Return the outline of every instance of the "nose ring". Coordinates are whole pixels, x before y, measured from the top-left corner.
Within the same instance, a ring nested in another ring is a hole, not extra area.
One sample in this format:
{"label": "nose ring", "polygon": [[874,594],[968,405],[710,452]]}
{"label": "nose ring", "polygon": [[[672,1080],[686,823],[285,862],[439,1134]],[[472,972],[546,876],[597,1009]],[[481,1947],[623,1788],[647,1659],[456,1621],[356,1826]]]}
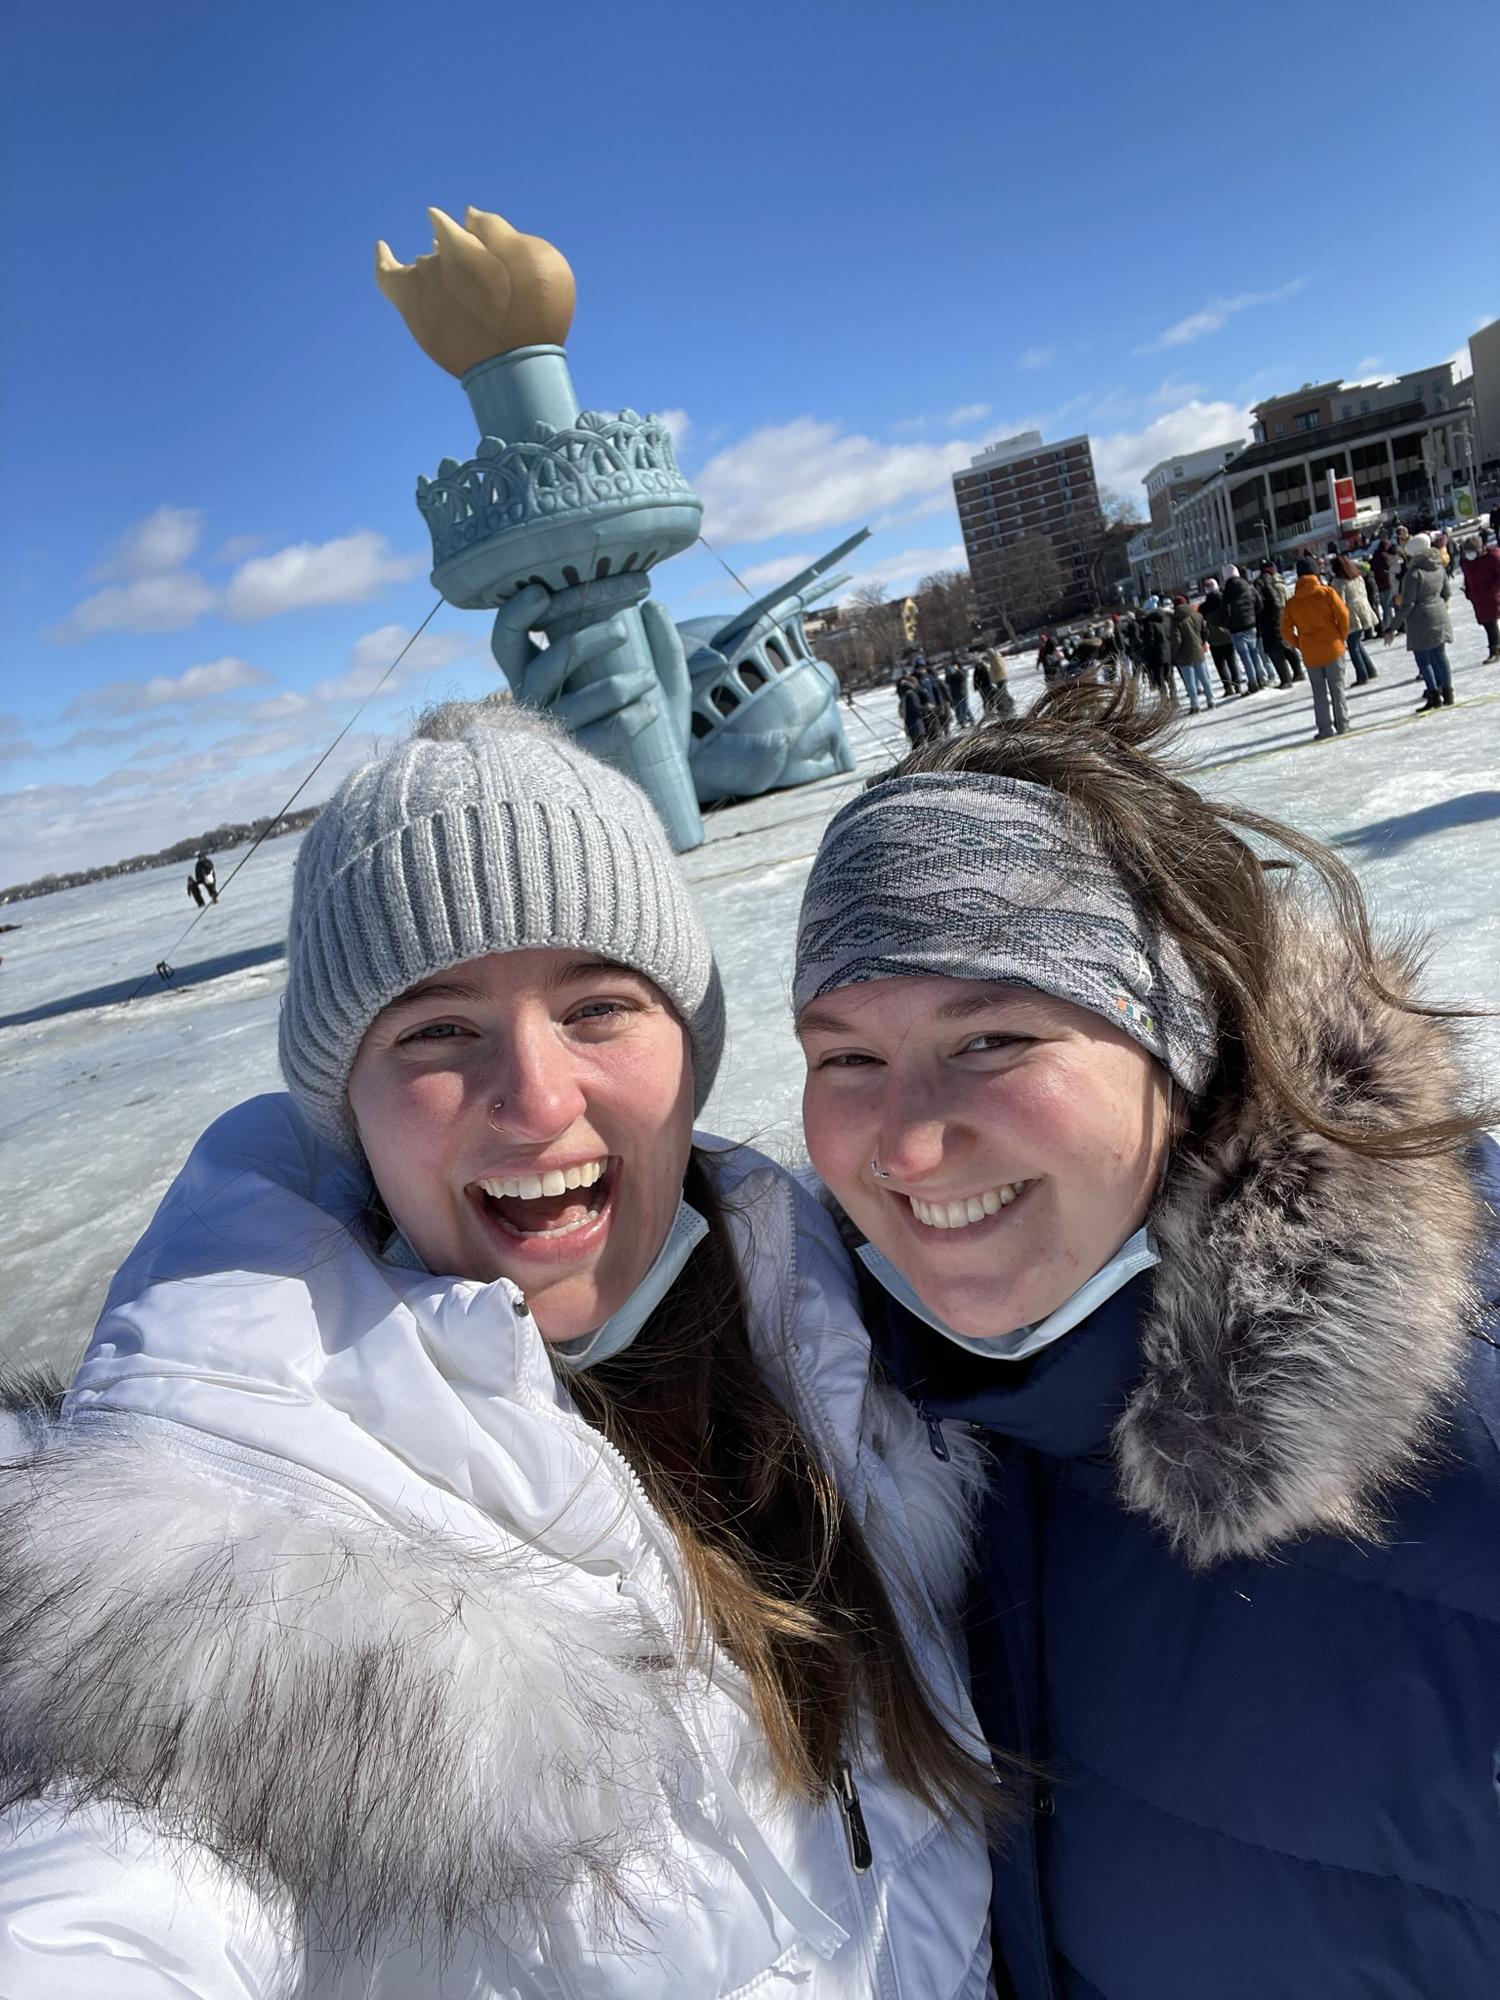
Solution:
{"label": "nose ring", "polygon": [[872,1159],[870,1163],[870,1170],[872,1177],[883,1182],[891,1178],[890,1173],[879,1164],[878,1159]]}
{"label": "nose ring", "polygon": [[503,1108],[504,1099],[498,1099],[490,1106],[487,1116],[487,1122],[493,1131],[499,1129],[495,1123],[495,1113]]}

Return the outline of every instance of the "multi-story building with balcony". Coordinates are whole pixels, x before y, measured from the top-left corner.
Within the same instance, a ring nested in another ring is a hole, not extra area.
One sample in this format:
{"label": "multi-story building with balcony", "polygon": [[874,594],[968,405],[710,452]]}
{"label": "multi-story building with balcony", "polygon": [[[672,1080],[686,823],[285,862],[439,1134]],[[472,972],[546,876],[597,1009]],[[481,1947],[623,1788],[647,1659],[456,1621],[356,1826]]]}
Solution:
{"label": "multi-story building with balcony", "polygon": [[1172,505],[1168,527],[1154,526],[1132,542],[1132,566],[1139,588],[1164,588],[1193,583],[1231,562],[1246,563],[1272,555],[1285,558],[1306,544],[1332,538],[1337,530],[1328,491],[1329,475],[1352,478],[1364,514],[1436,510],[1452,485],[1462,481],[1472,444],[1473,414],[1468,382],[1456,383],[1452,363],[1447,362],[1379,383],[1320,383],[1255,405],[1252,441]]}
{"label": "multi-story building with balcony", "polygon": [[1089,440],[1085,434],[1046,445],[1039,431],[1028,431],[990,445],[953,477],[954,490],[980,622],[991,629],[1003,626],[1006,604],[1004,551],[1030,533],[1041,533],[1050,542],[1062,574],[1061,600],[1048,610],[1066,615],[1090,609],[1093,601],[1089,568],[1098,551],[1103,524]]}

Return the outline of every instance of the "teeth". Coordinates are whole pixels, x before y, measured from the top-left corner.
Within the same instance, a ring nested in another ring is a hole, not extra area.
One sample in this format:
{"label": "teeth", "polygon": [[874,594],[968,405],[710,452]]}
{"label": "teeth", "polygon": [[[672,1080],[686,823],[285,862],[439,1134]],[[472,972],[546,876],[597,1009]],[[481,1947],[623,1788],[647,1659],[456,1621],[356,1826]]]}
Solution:
{"label": "teeth", "polygon": [[563,1170],[550,1170],[543,1175],[529,1174],[481,1180],[478,1184],[486,1194],[493,1198],[530,1199],[559,1195],[568,1190],[593,1186],[599,1181],[607,1167],[607,1159],[600,1159]]}
{"label": "teeth", "polygon": [[983,1220],[1013,1202],[1027,1183],[1020,1182],[1001,1186],[962,1200],[945,1203],[927,1203],[914,1196],[908,1197],[913,1212],[919,1221],[930,1227],[949,1230],[965,1228]]}

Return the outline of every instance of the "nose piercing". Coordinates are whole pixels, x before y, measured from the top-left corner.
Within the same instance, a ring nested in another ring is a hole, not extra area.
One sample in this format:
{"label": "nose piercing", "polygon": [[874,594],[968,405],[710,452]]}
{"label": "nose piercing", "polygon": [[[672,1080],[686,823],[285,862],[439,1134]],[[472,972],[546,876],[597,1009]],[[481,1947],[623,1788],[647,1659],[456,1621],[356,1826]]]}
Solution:
{"label": "nose piercing", "polygon": [[487,1122],[494,1131],[499,1129],[495,1123],[495,1113],[503,1108],[504,1099],[496,1099],[487,1112]]}
{"label": "nose piercing", "polygon": [[890,1173],[879,1164],[878,1159],[872,1159],[870,1163],[870,1172],[875,1179],[883,1182],[891,1178]]}

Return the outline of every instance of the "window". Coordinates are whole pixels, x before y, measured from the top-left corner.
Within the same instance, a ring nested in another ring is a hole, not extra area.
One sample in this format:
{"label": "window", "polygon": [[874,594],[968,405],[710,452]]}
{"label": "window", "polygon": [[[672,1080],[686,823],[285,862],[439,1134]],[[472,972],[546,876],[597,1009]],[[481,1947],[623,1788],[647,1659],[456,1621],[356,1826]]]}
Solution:
{"label": "window", "polygon": [[1294,419],[1296,428],[1302,431],[1309,431],[1318,426],[1319,418],[1317,411],[1310,411],[1297,414]]}
{"label": "window", "polygon": [[1369,399],[1362,399],[1359,406],[1360,414],[1368,414],[1372,408]]}
{"label": "window", "polygon": [[1344,419],[1349,419],[1353,413],[1351,405],[1346,403],[1341,407],[1341,417]]}

